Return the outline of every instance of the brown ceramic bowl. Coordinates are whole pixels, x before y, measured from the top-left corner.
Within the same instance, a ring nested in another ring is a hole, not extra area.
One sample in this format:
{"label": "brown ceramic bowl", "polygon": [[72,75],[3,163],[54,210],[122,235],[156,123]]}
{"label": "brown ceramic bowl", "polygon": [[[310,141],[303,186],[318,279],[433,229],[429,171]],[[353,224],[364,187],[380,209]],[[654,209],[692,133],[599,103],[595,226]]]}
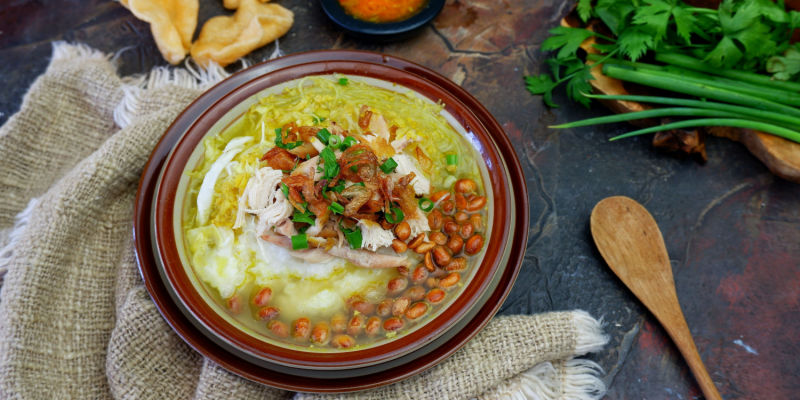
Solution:
{"label": "brown ceramic bowl", "polygon": [[[505,135],[486,110],[460,88],[438,75],[414,64],[380,55],[356,52],[317,52],[288,57],[282,62],[289,67],[274,70],[281,60],[259,65],[253,68],[272,72],[244,81],[253,75],[252,69],[235,76],[215,87],[190,106],[172,125],[153,154],[144,174],[137,202],[135,230],[138,261],[149,290],[161,311],[179,334],[198,350],[236,372],[265,383],[296,390],[355,390],[400,379],[428,367],[453,352],[485,325],[505,298],[518,271],[527,234],[527,198],[519,165]],[[281,347],[242,332],[215,312],[203,298],[188,275],[192,272],[181,264],[176,243],[174,213],[178,184],[192,153],[211,127],[235,106],[266,88],[300,77],[333,73],[369,77],[400,84],[432,99],[443,101],[448,112],[465,128],[470,142],[486,162],[485,185],[493,188],[493,223],[483,261],[464,290],[449,307],[419,329],[382,345],[350,351],[319,353]],[[276,380],[276,373],[291,376],[307,376],[319,381]],[[154,253],[142,241],[153,238]],[[159,166],[166,159],[159,181],[155,182]],[[253,365],[273,373],[259,375]],[[241,359],[232,362],[225,351]],[[174,305],[164,295],[165,290],[173,299]],[[226,351],[208,345],[210,341]],[[166,154],[174,144],[174,149],[168,158]],[[351,59],[346,62],[330,61],[338,59]],[[357,383],[347,380],[359,376]],[[152,223],[146,214],[152,212]],[[333,378],[341,384],[330,384]]]}

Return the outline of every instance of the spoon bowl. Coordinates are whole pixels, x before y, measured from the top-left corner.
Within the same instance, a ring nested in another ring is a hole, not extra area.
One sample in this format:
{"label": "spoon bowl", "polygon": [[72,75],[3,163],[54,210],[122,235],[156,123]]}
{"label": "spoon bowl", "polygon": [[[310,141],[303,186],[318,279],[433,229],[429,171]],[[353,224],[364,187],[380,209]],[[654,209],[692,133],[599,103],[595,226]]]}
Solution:
{"label": "spoon bowl", "polygon": [[633,293],[651,312],[663,326],[685,359],[706,399],[721,399],[721,398],[699,355],[678,301],[670,263],[662,235],[653,217],[643,206],[634,200],[623,196],[615,196],[604,199],[596,205],[591,214],[590,223],[592,236],[602,256],[612,270]]}

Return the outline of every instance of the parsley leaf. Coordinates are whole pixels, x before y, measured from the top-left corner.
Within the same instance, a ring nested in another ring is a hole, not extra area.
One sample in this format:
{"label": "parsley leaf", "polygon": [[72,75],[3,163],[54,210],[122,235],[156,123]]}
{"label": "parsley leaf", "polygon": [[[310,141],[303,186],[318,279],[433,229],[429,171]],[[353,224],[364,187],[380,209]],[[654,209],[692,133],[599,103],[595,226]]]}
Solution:
{"label": "parsley leaf", "polygon": [[706,56],[705,60],[716,66],[721,66],[734,65],[740,61],[743,55],[732,39],[724,36],[711,52]]}
{"label": "parsley leaf", "polygon": [[646,0],[647,5],[641,6],[636,9],[633,19],[633,23],[644,28],[642,31],[649,31],[652,37],[652,41],[653,45],[657,45],[666,35],[667,28],[672,14],[672,5],[662,0]]}
{"label": "parsley leaf", "polygon": [[694,30],[693,28],[697,20],[691,13],[680,7],[674,7],[672,10],[672,15],[674,19],[676,28],[676,32],[687,44],[691,44],[691,34]]}
{"label": "parsley leaf", "polygon": [[628,26],[628,22],[627,22],[629,15],[635,11],[635,3],[630,1],[608,0],[598,0],[597,4],[594,9],[595,13],[600,19],[611,31],[615,35],[619,35],[620,32]]}
{"label": "parsley leaf", "polygon": [[578,0],[577,6],[576,8],[580,18],[585,24],[591,16],[592,7],[591,4],[591,0]]}
{"label": "parsley leaf", "polygon": [[573,28],[560,26],[549,30],[550,36],[541,44],[541,50],[548,51],[559,50],[555,58],[561,60],[574,57],[582,42],[595,34],[594,32],[580,28]]}
{"label": "parsley leaf", "polygon": [[706,56],[705,60],[717,67],[731,68],[742,62],[746,63],[745,67],[752,67],[755,59],[772,54],[777,50],[777,44],[771,33],[771,27],[760,20],[763,13],[774,14],[774,10],[758,1],[751,1],[736,3],[730,0],[726,0],[721,3],[718,10],[719,22],[723,36],[710,52]]}
{"label": "parsley leaf", "polygon": [[543,74],[539,75],[525,76],[526,88],[529,92],[535,95],[544,95],[543,100],[548,107],[556,108],[558,107],[552,100],[552,91],[557,85],[548,74]]}
{"label": "parsley leaf", "polygon": [[774,79],[781,80],[789,80],[800,72],[800,49],[796,43],[794,46],[787,49],[783,55],[778,56],[774,56],[767,60],[766,68],[768,72],[772,73]]}
{"label": "parsley leaf", "polygon": [[584,64],[579,60],[574,60],[576,61],[567,66],[567,73],[571,75],[574,74],[567,82],[566,88],[568,96],[573,100],[581,104],[586,107],[589,107],[590,103],[590,99],[584,95],[592,92],[592,88],[589,81],[594,79],[592,76],[590,68],[586,68]]}
{"label": "parsley leaf", "polygon": [[791,16],[786,12],[783,4],[779,5],[770,0],[748,0],[747,2],[751,7],[755,7],[754,12],[758,13],[758,15],[762,16],[774,23],[788,23]]}
{"label": "parsley leaf", "polygon": [[797,28],[800,27],[800,12],[793,10],[792,9],[789,13],[789,31],[792,32]]}
{"label": "parsley leaf", "polygon": [[622,54],[627,57],[632,61],[635,61],[645,54],[648,48],[652,48],[654,44],[652,35],[639,27],[633,27],[622,32],[618,39],[617,43]]}

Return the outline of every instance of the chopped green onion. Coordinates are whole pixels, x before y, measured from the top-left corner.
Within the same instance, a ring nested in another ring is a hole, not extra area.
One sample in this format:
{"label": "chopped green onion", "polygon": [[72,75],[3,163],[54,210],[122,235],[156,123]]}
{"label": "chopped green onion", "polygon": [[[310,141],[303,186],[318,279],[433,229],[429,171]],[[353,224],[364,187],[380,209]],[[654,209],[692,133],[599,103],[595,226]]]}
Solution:
{"label": "chopped green onion", "polygon": [[296,210],[293,215],[292,220],[293,222],[306,223],[313,225],[315,223],[313,218],[312,217],[314,214],[309,211],[301,212]]}
{"label": "chopped green onion", "polygon": [[326,119],[327,118],[317,116],[316,114],[312,114],[312,120],[315,125],[319,124],[325,121]]}
{"label": "chopped green onion", "polygon": [[293,250],[297,250],[306,249],[309,247],[307,239],[307,235],[305,233],[301,233],[301,234],[294,235],[291,237],[292,247]]}
{"label": "chopped green onion", "polygon": [[346,228],[343,223],[343,219],[340,219],[338,224],[340,229],[343,233],[346,239],[350,245],[352,249],[360,249],[362,245],[362,234],[361,230],[357,225],[352,228]]}
{"label": "chopped green onion", "polygon": [[[298,141],[294,142],[284,143],[282,137],[282,128],[276,128],[275,131],[276,136],[275,143],[277,147],[282,148],[289,150],[293,149],[302,145],[304,141]],[[287,134],[288,137],[288,131]]]}
{"label": "chopped green onion", "polygon": [[345,186],[345,182],[342,180],[343,181],[339,181],[339,183],[331,188],[330,190],[336,192],[336,193],[340,193],[344,190]]}
{"label": "chopped green onion", "polygon": [[362,181],[363,182],[354,183],[353,186],[360,186],[365,187],[365,183]]}
{"label": "chopped green onion", "polygon": [[391,224],[396,224],[402,222],[404,219],[404,214],[402,210],[398,207],[391,207],[390,213],[385,214],[385,220]]}
{"label": "chopped green onion", "polygon": [[358,166],[354,165],[350,167],[350,170],[353,172],[358,172],[359,168]]}
{"label": "chopped green onion", "polygon": [[349,136],[345,138],[344,139],[341,146],[341,150],[345,150],[353,145],[357,142],[355,138],[351,136]]}
{"label": "chopped green onion", "polygon": [[419,208],[423,210],[425,212],[429,212],[434,208],[434,204],[430,199],[423,197],[424,198],[420,198],[418,204],[419,204]]}
{"label": "chopped green onion", "polygon": [[323,128],[318,131],[316,136],[319,138],[322,143],[327,145],[331,134],[327,129]]}
{"label": "chopped green onion", "polygon": [[289,190],[288,186],[284,183],[281,183],[281,190],[286,198],[288,199],[289,195]]}
{"label": "chopped green onion", "polygon": [[458,155],[456,154],[447,154],[446,157],[446,170],[452,173],[456,171],[458,162]]}
{"label": "chopped green onion", "polygon": [[361,229],[356,227],[352,229],[344,229],[343,232],[347,241],[350,245],[352,249],[360,249],[362,246],[362,239],[363,241]]}
{"label": "chopped green onion", "polygon": [[396,161],[393,158],[389,157],[380,167],[380,168],[384,173],[388,174],[394,171],[395,169],[398,165]]}
{"label": "chopped green onion", "polygon": [[348,79],[343,77],[344,78],[339,78],[338,83],[340,85],[344,86],[348,84]]}
{"label": "chopped green onion", "polygon": [[307,223],[311,225],[315,224],[314,217],[316,216],[308,210],[308,203],[304,202],[302,205],[306,211],[302,212],[295,210],[292,217],[292,221],[302,223]]}
{"label": "chopped green onion", "polygon": [[344,210],[344,206],[336,202],[332,202],[328,207],[329,210],[336,214],[342,214]]}
{"label": "chopped green onion", "polygon": [[342,140],[340,136],[336,135],[331,135],[328,140],[328,146],[335,150],[340,148],[342,144]]}
{"label": "chopped green onion", "polygon": [[324,164],[323,173],[323,179],[334,179],[338,175],[340,170],[334,152],[329,147],[325,147],[320,153],[320,158],[322,158]]}

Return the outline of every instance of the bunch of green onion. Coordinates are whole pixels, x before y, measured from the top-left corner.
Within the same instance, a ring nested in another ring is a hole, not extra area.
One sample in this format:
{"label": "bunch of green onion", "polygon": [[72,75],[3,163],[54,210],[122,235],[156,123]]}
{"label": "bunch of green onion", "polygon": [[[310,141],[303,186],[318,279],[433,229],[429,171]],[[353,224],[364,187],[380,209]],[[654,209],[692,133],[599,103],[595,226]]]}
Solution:
{"label": "bunch of green onion", "polygon": [[601,60],[602,56],[589,54],[588,59],[592,61],[602,61],[602,73],[611,78],[695,97],[696,98],[629,95],[602,95],[584,94],[591,99],[633,101],[664,105],[668,107],[588,119],[555,126],[552,128],[569,128],[650,118],[667,117],[683,117],[687,119],[629,132],[609,139],[614,140],[666,130],[708,126],[721,126],[751,129],[773,134],[800,144],[800,83],[774,80],[767,76],[736,70],[715,69],[699,60],[682,54],[663,53],[655,55],[655,60],[668,65],[658,65],[615,59]]}

